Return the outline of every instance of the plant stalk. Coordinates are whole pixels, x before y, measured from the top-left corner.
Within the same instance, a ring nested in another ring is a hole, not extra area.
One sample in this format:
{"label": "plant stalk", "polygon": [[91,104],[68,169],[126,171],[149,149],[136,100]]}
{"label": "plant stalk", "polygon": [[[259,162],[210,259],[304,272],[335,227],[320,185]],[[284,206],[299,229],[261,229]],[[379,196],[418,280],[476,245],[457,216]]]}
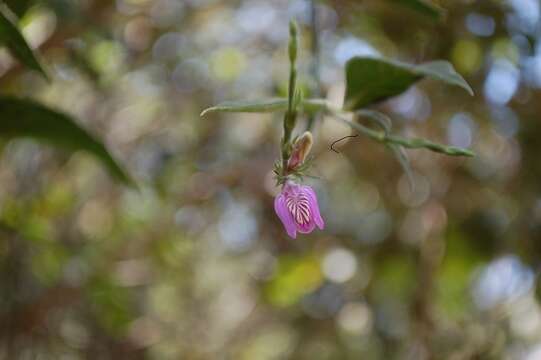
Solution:
{"label": "plant stalk", "polygon": [[282,176],[287,176],[287,163],[290,155],[291,147],[291,135],[296,124],[297,112],[296,108],[298,104],[296,93],[296,80],[297,74],[296,69],[297,47],[298,49],[297,38],[297,26],[295,22],[291,20],[290,25],[290,37],[288,49],[290,64],[290,71],[288,91],[288,105],[287,110],[284,116],[283,126],[284,132],[281,145],[282,161]]}

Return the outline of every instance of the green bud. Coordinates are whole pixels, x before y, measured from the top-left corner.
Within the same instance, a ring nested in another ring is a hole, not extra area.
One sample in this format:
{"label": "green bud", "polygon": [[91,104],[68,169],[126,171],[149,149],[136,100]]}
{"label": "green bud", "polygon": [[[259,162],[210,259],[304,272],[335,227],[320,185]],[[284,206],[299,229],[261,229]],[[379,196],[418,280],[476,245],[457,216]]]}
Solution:
{"label": "green bud", "polygon": [[296,22],[292,20],[289,25],[290,38],[289,43],[288,49],[289,53],[289,58],[292,65],[296,62],[297,54],[297,32],[298,34]]}
{"label": "green bud", "polygon": [[303,94],[302,89],[296,88],[295,91],[293,101],[293,108],[296,109],[297,109],[302,102],[303,98]]}

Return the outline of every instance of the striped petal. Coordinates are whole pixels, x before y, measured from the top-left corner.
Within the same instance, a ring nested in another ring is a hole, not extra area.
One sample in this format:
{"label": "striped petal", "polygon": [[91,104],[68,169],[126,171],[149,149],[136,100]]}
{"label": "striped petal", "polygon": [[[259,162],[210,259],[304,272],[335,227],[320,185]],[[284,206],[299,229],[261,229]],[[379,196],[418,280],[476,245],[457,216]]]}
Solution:
{"label": "striped petal", "polygon": [[308,196],[311,210],[315,224],[317,225],[319,229],[323,230],[324,228],[324,222],[321,216],[317,199],[317,197],[314,191],[311,187],[307,186],[302,186],[303,190]]}
{"label": "striped petal", "polygon": [[291,238],[296,238],[296,232],[297,228],[296,223],[292,215],[289,211],[286,204],[285,197],[284,193],[280,193],[275,199],[274,205],[275,211],[278,216],[282,222],[288,234]]}
{"label": "striped petal", "polygon": [[295,237],[291,228],[294,227],[296,232],[305,233],[310,233],[314,230],[316,226],[323,230],[324,223],[320,213],[315,192],[308,186],[304,186],[288,181],[284,186],[281,193],[275,202],[275,208],[290,236]]}

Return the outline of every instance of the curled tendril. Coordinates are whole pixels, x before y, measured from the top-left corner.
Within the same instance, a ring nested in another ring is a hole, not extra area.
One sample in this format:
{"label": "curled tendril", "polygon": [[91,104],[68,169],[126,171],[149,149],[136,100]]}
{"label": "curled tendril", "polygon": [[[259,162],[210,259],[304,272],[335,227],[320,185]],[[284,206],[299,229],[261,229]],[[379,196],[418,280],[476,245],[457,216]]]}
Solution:
{"label": "curled tendril", "polygon": [[330,145],[330,149],[336,153],[341,153],[335,149],[334,146],[337,143],[347,138],[351,138],[358,137],[358,134],[354,134],[356,135],[351,135],[345,136],[335,141]]}

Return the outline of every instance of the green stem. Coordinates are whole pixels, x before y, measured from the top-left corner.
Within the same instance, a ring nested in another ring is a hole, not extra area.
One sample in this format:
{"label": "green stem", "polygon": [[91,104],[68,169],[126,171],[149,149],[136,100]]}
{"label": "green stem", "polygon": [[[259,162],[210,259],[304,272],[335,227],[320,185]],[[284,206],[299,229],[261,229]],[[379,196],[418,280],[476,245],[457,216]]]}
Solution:
{"label": "green stem", "polygon": [[[311,60],[310,69],[312,80],[311,97],[321,97],[321,84],[319,70],[320,61],[319,38],[318,14],[316,0],[310,0],[310,16],[311,52]],[[308,116],[306,131],[311,131],[318,116],[318,113],[313,113]]]}
{"label": "green stem", "polygon": [[394,135],[387,135],[383,132],[374,130],[345,118],[341,117],[335,117],[338,119],[347,124],[354,129],[372,139],[382,143],[399,145],[408,148],[414,149],[425,148],[435,152],[441,153],[452,156],[462,156],[473,157],[474,153],[467,149],[435,143],[422,138],[405,138]]}
{"label": "green stem", "polygon": [[476,156],[474,152],[470,150],[462,148],[440,144],[421,138],[406,138],[399,136],[386,133],[382,131],[374,130],[358,123],[347,118],[348,114],[338,109],[331,106],[327,102],[315,100],[317,101],[305,101],[303,105],[307,108],[324,110],[335,118],[343,122],[360,133],[372,139],[381,143],[399,145],[409,149],[427,149],[436,152],[452,156],[466,156],[471,157]]}
{"label": "green stem", "polygon": [[284,132],[281,145],[282,163],[282,176],[287,176],[287,163],[290,155],[291,141],[291,136],[296,123],[297,113],[296,106],[297,108],[296,93],[296,80],[297,72],[296,74],[297,43],[297,26],[294,21],[290,21],[290,37],[288,49],[290,64],[290,71],[288,91],[288,105],[287,110],[284,116],[283,126]]}

